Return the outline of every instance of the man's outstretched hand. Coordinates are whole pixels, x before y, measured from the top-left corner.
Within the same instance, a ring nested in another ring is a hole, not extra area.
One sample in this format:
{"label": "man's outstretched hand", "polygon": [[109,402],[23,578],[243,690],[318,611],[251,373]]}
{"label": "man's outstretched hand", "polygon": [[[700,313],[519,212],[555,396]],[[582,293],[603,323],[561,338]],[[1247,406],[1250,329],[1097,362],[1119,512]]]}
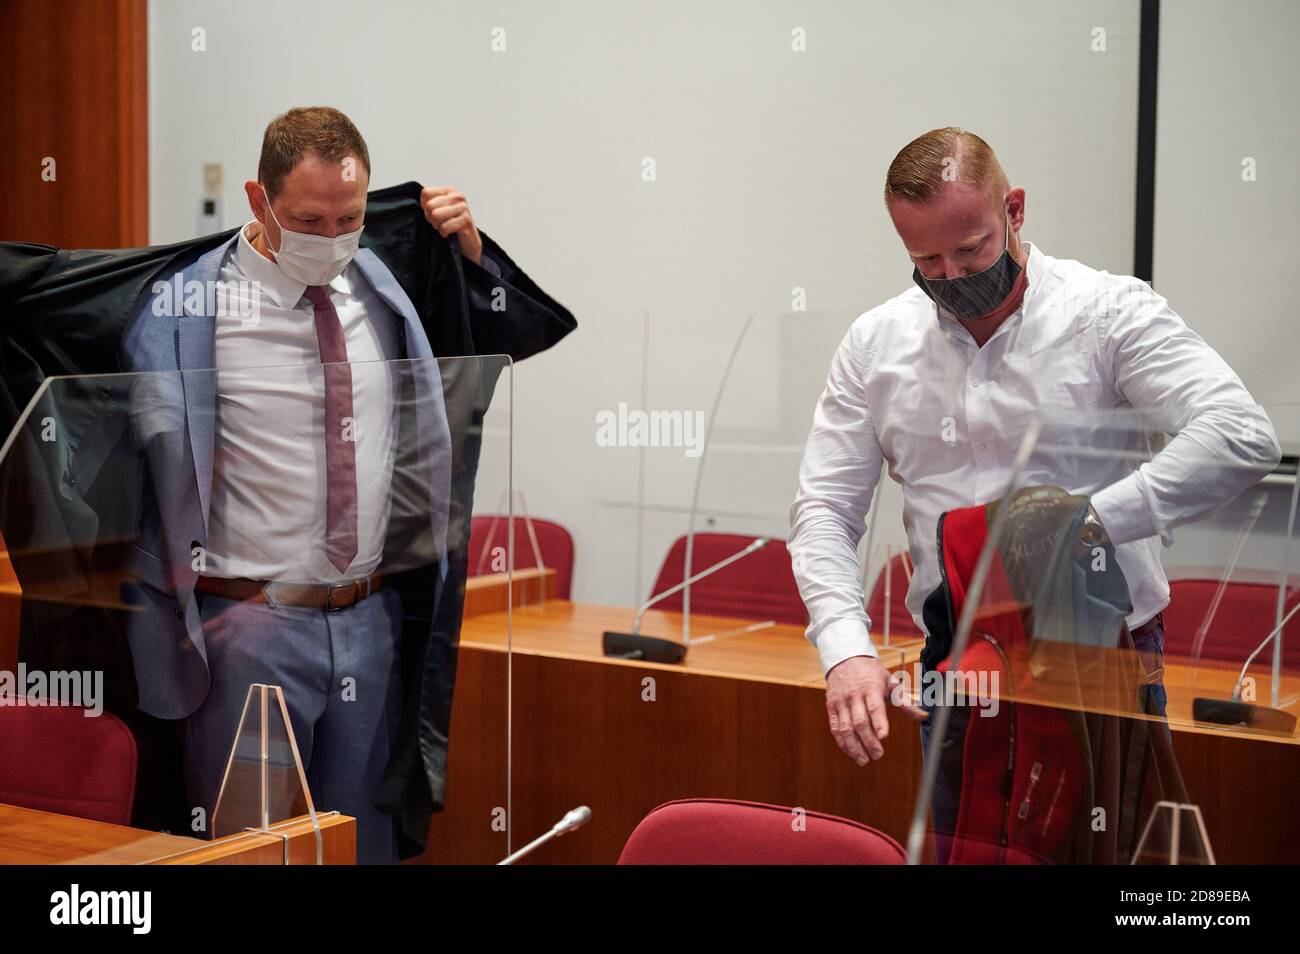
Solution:
{"label": "man's outstretched hand", "polygon": [[[889,733],[887,712],[896,683],[887,667],[875,656],[853,656],[839,663],[829,673],[827,679],[827,709],[831,734],[841,749],[861,766],[884,757],[883,741]],[[919,722],[929,719],[925,709],[909,704],[900,704],[900,708],[912,719]]]}

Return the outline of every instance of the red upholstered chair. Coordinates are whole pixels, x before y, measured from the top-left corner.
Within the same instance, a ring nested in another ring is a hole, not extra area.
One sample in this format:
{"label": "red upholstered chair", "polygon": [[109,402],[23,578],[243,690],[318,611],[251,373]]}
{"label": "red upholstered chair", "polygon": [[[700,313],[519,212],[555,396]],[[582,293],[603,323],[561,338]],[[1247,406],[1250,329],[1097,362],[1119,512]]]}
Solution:
{"label": "red upholstered chair", "polygon": [[[530,522],[536,536],[543,563],[556,571],[556,599],[570,600],[575,549],[572,536],[562,525],[548,520],[515,516],[514,521],[514,569],[534,568],[537,562],[528,527]],[[505,515],[480,515],[472,518],[469,545],[468,575],[472,577],[492,573],[491,548],[507,546],[509,526]]]}
{"label": "red upholstered chair", "polygon": [[[808,618],[794,578],[789,555],[784,541],[774,540],[762,548],[690,586],[692,612],[807,626]],[[720,533],[701,533],[694,536],[691,573],[695,574],[745,549],[755,537]],[[686,539],[684,535],[673,543],[661,567],[651,595],[659,594],[684,580]],[[655,604],[655,609],[682,611],[683,594],[679,592]]]}
{"label": "red upholstered chair", "polygon": [[20,706],[0,705],[0,803],[125,825],[130,823],[136,778],[137,748],[129,728],[108,711],[89,718],[83,714],[88,710],[75,706]]}
{"label": "red upholstered chair", "polygon": [[804,830],[794,830],[791,808],[761,803],[726,799],[701,798],[672,801],[656,807],[634,830],[620,856],[618,864],[859,864],[890,865],[906,863],[905,851],[894,839],[876,829],[852,820],[807,810]]}
{"label": "red upholstered chair", "polygon": [[[1202,654],[1203,658],[1236,663],[1239,667],[1276,624],[1277,585],[1251,582],[1229,582],[1209,627]],[[1218,579],[1178,579],[1170,581],[1171,603],[1164,611],[1166,654],[1186,656],[1191,653],[1197,633],[1205,618],[1219,585]],[[1296,614],[1284,628],[1283,665],[1289,668],[1300,668],[1300,614]],[[1272,657],[1272,645],[1262,651],[1255,663],[1267,665]],[[1284,610],[1292,610],[1300,596],[1300,590],[1292,589]]]}
{"label": "red upholstered chair", "polygon": [[887,568],[877,576],[866,610],[871,623],[871,635],[874,641],[882,637],[885,629],[886,583],[886,573],[890,578],[890,637],[897,635],[911,638],[923,636],[907,608],[905,600],[912,571],[912,567],[909,554],[905,550],[892,556]]}

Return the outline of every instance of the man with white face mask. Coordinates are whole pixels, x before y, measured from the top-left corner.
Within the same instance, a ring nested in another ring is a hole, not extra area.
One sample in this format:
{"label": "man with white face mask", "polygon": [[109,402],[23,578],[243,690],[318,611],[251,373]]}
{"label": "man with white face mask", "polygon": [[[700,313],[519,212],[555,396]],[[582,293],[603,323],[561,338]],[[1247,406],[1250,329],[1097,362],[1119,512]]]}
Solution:
{"label": "man with white face mask", "polygon": [[[257,180],[244,186],[256,219],[245,226],[220,268],[223,288],[258,288],[256,308],[227,309],[216,316],[215,353],[220,386],[216,461],[206,575],[227,578],[335,582],[366,578],[376,565],[386,523],[389,474],[378,467],[392,452],[391,411],[383,360],[401,357],[402,323],[378,291],[386,276],[372,280],[354,260],[363,232],[370,161],[359,133],[342,114],[291,111],[269,128]],[[464,257],[496,274],[500,269],[483,254],[482,242],[462,194],[451,188],[427,188],[422,196],[427,219],[444,235],[457,235]],[[355,420],[354,441],[324,451],[312,437],[331,397],[340,403],[330,416]],[[313,476],[322,466],[332,479],[326,496],[337,497],[332,531],[335,560],[316,544],[329,501],[316,498]],[[308,367],[315,363],[353,365],[327,371],[324,393],[303,378],[295,389],[286,387],[287,372],[260,373],[251,369]],[[277,513],[277,534],[267,537],[262,514]],[[349,375],[350,387],[330,388],[335,371]],[[268,419],[278,423],[274,431],[263,426]]]}
{"label": "man with white face mask", "polygon": [[[449,495],[474,477],[450,477],[453,447],[434,348],[456,347],[468,322],[487,339],[503,324],[500,340],[486,340],[483,354],[509,342],[516,328],[546,348],[552,320],[563,335],[573,319],[477,228],[463,195],[449,187],[423,188],[419,198],[424,221],[460,250],[458,257],[426,240],[424,223],[394,243],[392,213],[375,224],[399,250],[391,270],[372,248],[361,247],[371,166],[365,142],[351,121],[336,109],[293,109],[269,123],[255,180],[244,185],[254,219],[185,272],[219,279],[215,305],[175,317],[147,306],[125,337],[123,362],[131,370],[216,368],[187,376],[178,428],[164,420],[162,437],[184,436],[193,458],[192,478],[175,481],[181,506],[160,502],[162,532],[146,528],[137,551],[144,608],[129,618],[142,709],[161,718],[184,719],[184,775],[191,811],[210,820],[250,684],[280,685],[316,808],[356,817],[358,862],[389,863],[422,850],[430,813],[441,801],[452,673],[459,601],[439,598],[460,567],[463,546],[449,541]],[[394,490],[399,418],[430,453],[430,489],[399,498]],[[393,272],[432,255],[440,264],[427,280],[434,289],[418,310]],[[418,582],[393,570],[393,526],[416,527],[434,543],[415,552],[396,546],[398,560],[420,558]],[[195,553],[194,600],[186,600],[171,553]],[[484,305],[489,293],[509,291],[510,325]],[[416,388],[428,376],[421,398],[397,401],[397,378]],[[402,652],[415,629],[428,634],[428,652]],[[410,496],[421,510],[396,516]]]}
{"label": "man with white face mask", "polygon": [[[220,672],[206,701],[187,721],[185,748],[187,786],[193,804],[211,807],[247,685],[266,681],[282,686],[317,807],[357,817],[359,863],[397,861],[393,818],[374,807],[375,788],[389,754],[399,704],[401,608],[379,574],[393,496],[394,408],[389,360],[405,357],[403,321],[386,299],[396,286],[391,277],[355,262],[363,229],[369,181],[369,155],[359,132],[341,112],[320,109],[291,111],[268,126],[257,177],[245,187],[254,215],[221,265],[223,287],[256,289],[256,309],[221,309],[216,316],[217,415],[206,562],[198,583],[209,667]],[[453,189],[426,189],[422,198],[428,220],[445,236],[456,234],[465,259],[492,269],[464,198]],[[255,593],[266,583],[316,584],[297,605],[270,606]],[[347,581],[359,581],[356,603],[338,608]],[[334,440],[331,421],[350,421],[351,440]],[[344,680],[356,691],[342,702]]]}
{"label": "man with white face mask", "polygon": [[[861,765],[882,757],[889,728],[890,676],[869,637],[856,549],[884,466],[901,485],[912,565],[906,605],[920,627],[924,600],[940,581],[934,532],[941,512],[989,502],[1006,491],[1024,423],[1037,413],[1066,420],[1083,409],[1102,411],[1124,405],[1156,412],[1162,427],[1178,436],[1142,470],[1112,484],[1100,480],[1112,462],[1100,458],[1072,491],[1092,494],[1095,528],[1108,532],[1128,578],[1134,609],[1127,622],[1152,677],[1158,679],[1168,587],[1159,560],[1160,540],[1172,527],[1207,513],[1246,488],[1224,483],[1197,493],[1182,489],[1178,477],[1204,446],[1222,448],[1222,457],[1240,462],[1236,479],[1259,479],[1276,465],[1281,452],[1269,420],[1229,366],[1146,283],[1050,256],[1019,237],[1025,218],[1025,189],[1011,187],[990,146],[974,133],[952,127],[931,130],[901,149],[888,170],[884,200],[911,260],[914,287],[857,318],[834,357],[804,453],[788,545],[810,621],[807,634],[818,650],[826,677],[829,729],[842,750]],[[960,431],[951,445],[937,437],[945,420]],[[906,714],[923,722],[926,712],[906,705]]]}

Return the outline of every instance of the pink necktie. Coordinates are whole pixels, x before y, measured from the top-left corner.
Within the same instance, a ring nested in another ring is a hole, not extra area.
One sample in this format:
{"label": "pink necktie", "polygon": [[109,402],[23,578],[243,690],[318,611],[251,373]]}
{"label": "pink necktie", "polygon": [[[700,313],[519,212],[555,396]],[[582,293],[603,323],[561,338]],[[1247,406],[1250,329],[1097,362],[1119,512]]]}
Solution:
{"label": "pink necktie", "polygon": [[357,491],[352,379],[342,326],[330,297],[328,286],[307,286],[304,296],[313,303],[320,359],[324,366],[325,388],[325,435],[327,483],[326,520],[326,549],[329,560],[342,574],[347,568],[357,553]]}

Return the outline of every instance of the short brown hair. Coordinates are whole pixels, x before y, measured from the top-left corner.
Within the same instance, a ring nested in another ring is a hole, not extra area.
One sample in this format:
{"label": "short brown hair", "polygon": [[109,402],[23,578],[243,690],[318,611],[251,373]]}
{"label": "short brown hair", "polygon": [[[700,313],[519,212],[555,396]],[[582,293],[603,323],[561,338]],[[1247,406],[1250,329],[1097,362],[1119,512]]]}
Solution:
{"label": "short brown hair", "polygon": [[265,129],[257,176],[270,197],[274,197],[280,190],[284,179],[306,155],[313,153],[323,161],[340,162],[350,156],[357,157],[370,175],[370,164],[366,143],[357,128],[345,114],[331,107],[292,108],[271,121]]}
{"label": "short brown hair", "polygon": [[888,169],[884,193],[885,204],[895,199],[905,199],[923,204],[929,201],[949,182],[956,181],[972,185],[1000,203],[1009,187],[1007,178],[991,147],[980,136],[959,127],[944,127],[927,132],[915,139],[898,152]]}

